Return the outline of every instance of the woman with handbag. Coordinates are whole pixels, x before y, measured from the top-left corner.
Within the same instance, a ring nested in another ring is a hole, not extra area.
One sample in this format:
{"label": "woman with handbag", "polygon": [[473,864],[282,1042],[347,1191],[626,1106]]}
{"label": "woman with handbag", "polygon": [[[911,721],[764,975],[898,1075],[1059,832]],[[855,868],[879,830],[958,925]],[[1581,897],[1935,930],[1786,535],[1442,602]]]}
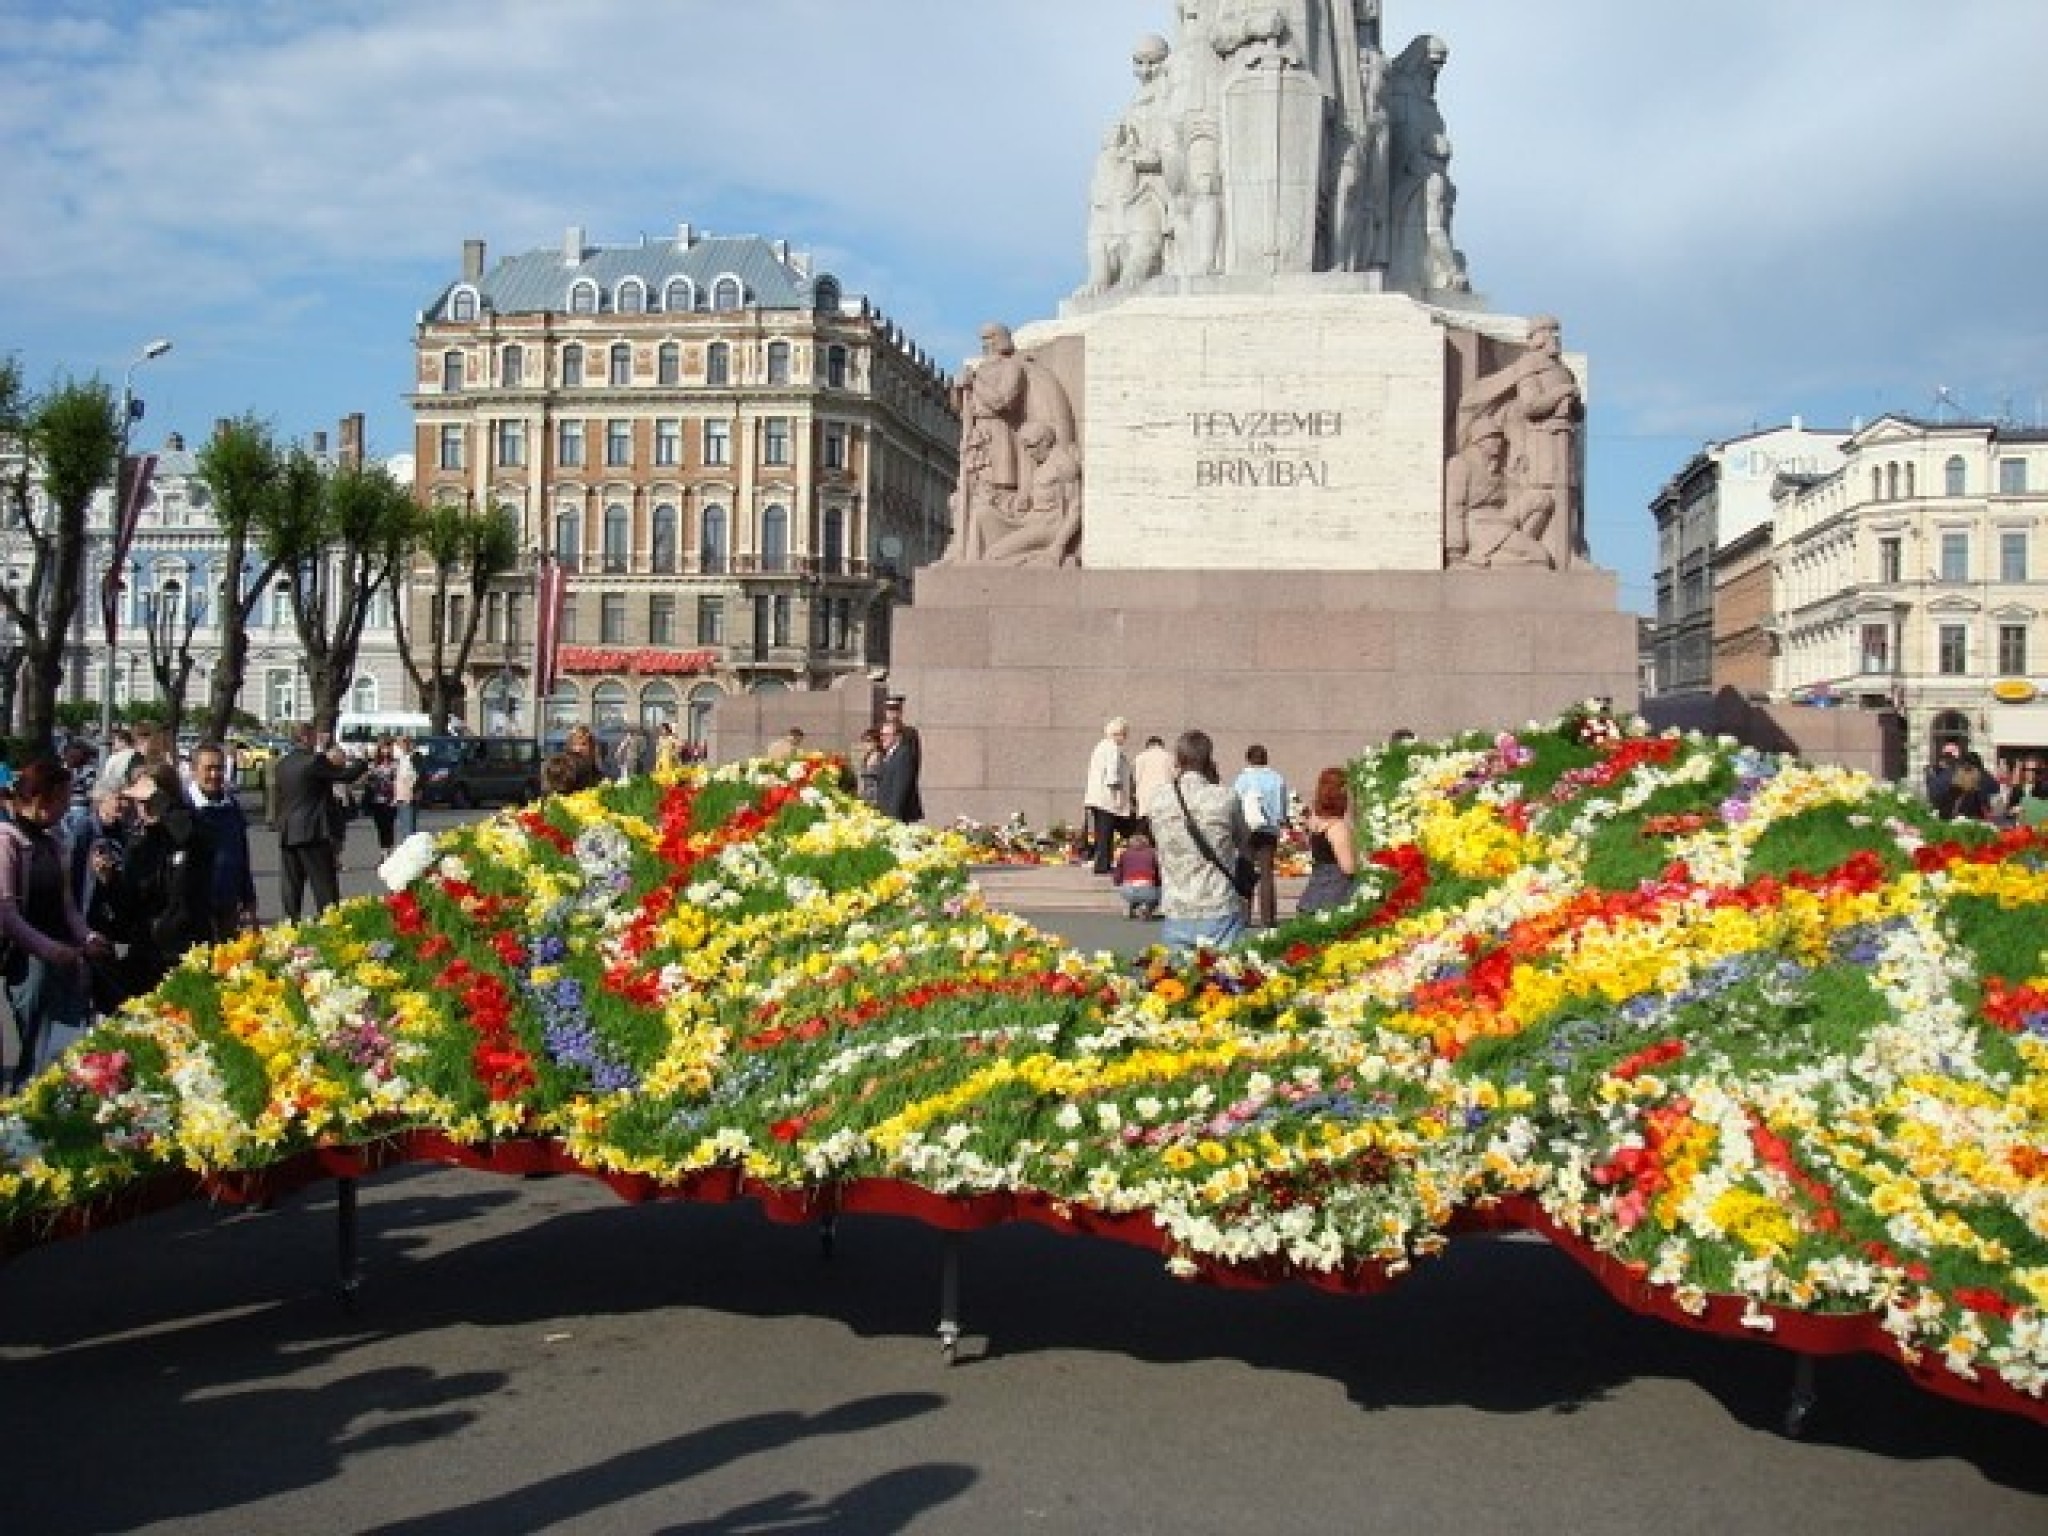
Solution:
{"label": "woman with handbag", "polygon": [[72,774],[56,759],[44,756],[29,761],[16,777],[13,815],[0,824],[0,949],[5,952],[4,976],[21,1048],[9,1089],[17,1092],[83,1030],[88,1012],[87,961],[109,959],[113,948],[104,937],[89,931],[78,909],[56,828],[70,804]]}
{"label": "woman with handbag", "polygon": [[1246,899],[1257,884],[1257,869],[1246,855],[1250,835],[1239,796],[1219,782],[1212,740],[1204,731],[1184,731],[1175,743],[1175,778],[1143,809],[1152,824],[1161,873],[1162,942],[1174,949],[1224,948],[1239,940],[1246,928]]}

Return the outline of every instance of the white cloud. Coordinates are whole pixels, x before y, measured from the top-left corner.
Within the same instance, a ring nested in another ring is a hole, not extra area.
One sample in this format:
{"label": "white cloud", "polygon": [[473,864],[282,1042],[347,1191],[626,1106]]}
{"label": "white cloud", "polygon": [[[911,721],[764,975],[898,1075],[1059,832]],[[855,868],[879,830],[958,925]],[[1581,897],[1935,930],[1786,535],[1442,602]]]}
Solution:
{"label": "white cloud", "polygon": [[[399,439],[412,315],[453,275],[463,238],[485,237],[497,252],[555,243],[568,223],[609,244],[678,224],[786,236],[882,305],[942,361],[965,356],[982,319],[1043,316],[1080,280],[1087,180],[1096,143],[1129,91],[1129,45],[1141,31],[1172,31],[1168,0],[576,0],[334,0],[326,6],[1,0],[0,349],[23,348],[32,368],[118,369],[146,333],[180,337],[152,384],[188,430],[254,405],[299,432],[358,408]],[[1593,363],[1595,471],[1597,523],[1622,524],[1697,443],[1801,411],[1811,420],[1925,406],[1939,382],[1986,411],[2048,393],[2048,308],[2036,271],[2048,201],[2048,94],[2037,82],[2048,26],[2040,0],[1958,0],[1938,12],[1914,0],[1727,0],[1691,6],[1604,0],[1387,0],[1389,45],[1429,28],[1452,43],[1442,93],[1457,149],[1460,236],[1479,288],[1506,312],[1555,311]]]}

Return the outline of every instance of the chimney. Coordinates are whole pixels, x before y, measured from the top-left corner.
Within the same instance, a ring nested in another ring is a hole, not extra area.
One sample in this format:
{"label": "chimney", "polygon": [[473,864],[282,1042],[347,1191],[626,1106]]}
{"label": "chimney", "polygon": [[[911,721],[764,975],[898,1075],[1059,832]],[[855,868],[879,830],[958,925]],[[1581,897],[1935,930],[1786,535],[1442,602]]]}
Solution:
{"label": "chimney", "polygon": [[342,465],[352,469],[360,469],[364,462],[364,437],[365,415],[357,411],[346,416],[340,421],[340,447],[339,458]]}
{"label": "chimney", "polygon": [[1798,414],[1794,414],[1791,418],[1791,428],[1795,431],[1804,431],[1803,417]]}
{"label": "chimney", "polygon": [[580,265],[583,259],[584,249],[584,232],[582,226],[567,226],[563,248],[564,264],[568,266]]}
{"label": "chimney", "polygon": [[462,253],[462,277],[464,282],[474,284],[481,280],[484,273],[486,245],[482,239],[468,239],[463,242]]}
{"label": "chimney", "polygon": [[692,248],[695,242],[696,235],[692,225],[686,221],[677,225],[676,245],[679,250],[686,251]]}
{"label": "chimney", "polygon": [[789,258],[789,246],[786,239],[778,239],[773,244],[774,255],[778,263],[787,265]]}

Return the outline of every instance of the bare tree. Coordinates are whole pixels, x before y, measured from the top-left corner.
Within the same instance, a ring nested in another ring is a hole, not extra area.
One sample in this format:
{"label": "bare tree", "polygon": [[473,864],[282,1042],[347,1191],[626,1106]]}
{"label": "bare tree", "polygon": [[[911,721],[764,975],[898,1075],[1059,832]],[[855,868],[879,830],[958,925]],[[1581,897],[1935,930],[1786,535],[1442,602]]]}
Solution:
{"label": "bare tree", "polygon": [[211,600],[216,603],[221,637],[207,703],[204,733],[214,740],[224,740],[230,732],[248,669],[250,619],[284,563],[284,556],[258,556],[283,475],[284,457],[269,426],[247,415],[222,424],[198,455],[198,474],[211,493],[216,521],[225,539],[222,584]]}
{"label": "bare tree", "polygon": [[264,506],[263,549],[286,578],[312,696],[310,718],[321,730],[333,731],[353,677],[363,629],[376,593],[390,583],[418,510],[409,492],[380,467],[344,466],[332,469],[296,449],[285,460],[276,493]]}
{"label": "bare tree", "polygon": [[41,398],[31,398],[24,389],[18,363],[0,364],[0,436],[17,441],[21,451],[5,477],[3,518],[27,540],[31,562],[24,586],[0,583],[0,607],[18,628],[23,666],[22,733],[34,743],[53,742],[57,697],[63,683],[67,640],[79,606],[85,563],[87,517],[95,493],[114,479],[122,439],[118,408],[109,387],[101,380],[63,381]]}
{"label": "bare tree", "polygon": [[[143,599],[145,632],[150,670],[166,712],[164,727],[166,738],[175,744],[182,730],[187,690],[196,661],[193,650],[194,635],[207,610],[204,594],[187,592],[182,601],[166,601],[163,593],[147,593]],[[224,739],[224,731],[212,739]]]}
{"label": "bare tree", "polygon": [[[467,670],[491,584],[518,568],[519,531],[504,516],[467,506],[442,505],[420,510],[402,559],[425,559],[432,572],[428,612],[430,616],[426,654],[421,657],[401,603],[394,612],[396,640],[402,662],[418,690],[436,734],[446,732],[449,718],[463,710]],[[452,621],[459,609],[461,616],[459,636]],[[458,606],[450,600],[459,593],[466,600]]]}

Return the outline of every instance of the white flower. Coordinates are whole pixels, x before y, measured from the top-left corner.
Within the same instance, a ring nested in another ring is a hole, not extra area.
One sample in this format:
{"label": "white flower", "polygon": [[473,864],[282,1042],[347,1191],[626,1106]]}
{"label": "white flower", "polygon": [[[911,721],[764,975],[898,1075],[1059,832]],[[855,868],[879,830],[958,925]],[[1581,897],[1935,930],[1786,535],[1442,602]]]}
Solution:
{"label": "white flower", "polygon": [[399,843],[378,867],[377,874],[387,888],[395,892],[404,890],[433,867],[435,859],[435,838],[431,833],[417,832]]}

